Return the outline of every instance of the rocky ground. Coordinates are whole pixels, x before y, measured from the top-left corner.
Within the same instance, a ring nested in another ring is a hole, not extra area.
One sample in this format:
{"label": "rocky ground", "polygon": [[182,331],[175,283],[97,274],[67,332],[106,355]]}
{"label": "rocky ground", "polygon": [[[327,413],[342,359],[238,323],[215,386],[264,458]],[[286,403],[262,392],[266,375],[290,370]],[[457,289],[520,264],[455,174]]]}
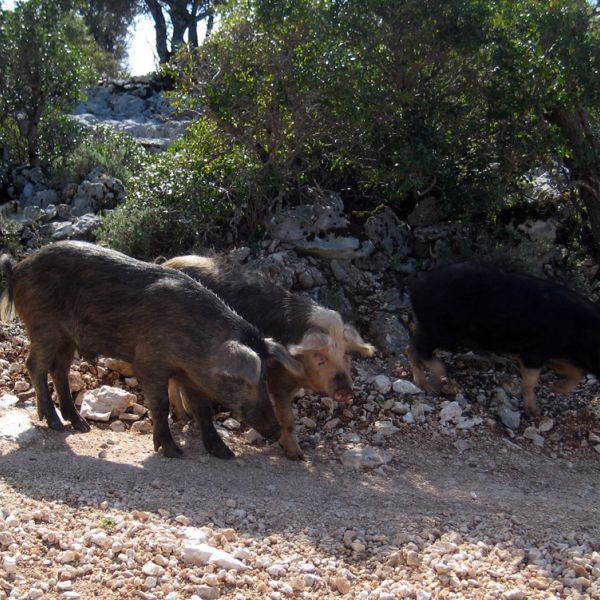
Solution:
{"label": "rocky ground", "polygon": [[[134,414],[106,423],[94,423],[89,434],[55,433],[36,421],[32,394],[23,367],[28,342],[19,324],[0,325],[0,419],[21,415],[19,434],[11,438],[4,420],[0,425],[0,598],[169,598],[347,598],[368,599],[417,598],[600,598],[600,433],[598,383],[591,378],[569,399],[551,393],[551,374],[544,377],[539,396],[545,416],[533,422],[523,418],[514,430],[504,426],[498,409],[517,396],[517,369],[466,355],[450,358],[449,372],[454,384],[451,396],[439,397],[417,392],[401,380],[410,380],[402,362],[392,365],[378,358],[356,361],[356,398],[348,407],[307,394],[297,400],[299,435],[308,460],[289,462],[276,444],[249,444],[247,434],[226,414],[217,415],[225,438],[238,457],[226,462],[206,455],[195,427],[176,423],[171,426],[185,450],[184,459],[167,459],[153,451],[144,415]],[[108,384],[129,390],[144,404],[138,383],[100,366],[79,362],[73,366],[73,380],[84,390]]]}

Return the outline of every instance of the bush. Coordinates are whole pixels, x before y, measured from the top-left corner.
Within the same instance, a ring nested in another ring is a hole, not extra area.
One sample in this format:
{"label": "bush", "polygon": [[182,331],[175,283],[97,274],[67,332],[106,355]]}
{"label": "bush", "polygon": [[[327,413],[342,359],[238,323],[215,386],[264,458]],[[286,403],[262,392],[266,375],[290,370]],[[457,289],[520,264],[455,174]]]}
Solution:
{"label": "bush", "polygon": [[142,168],[128,180],[126,203],[105,216],[99,239],[113,247],[133,256],[150,260],[158,255],[173,255],[200,243],[229,234],[231,241],[239,235],[240,215],[247,216],[244,201],[252,184],[252,166],[242,151],[228,143],[206,120],[201,119],[184,139],[162,154],[147,155]]}
{"label": "bush", "polygon": [[139,172],[145,162],[146,152],[133,138],[117,131],[107,125],[98,125],[91,127],[83,126],[65,117],[62,121],[54,121],[52,133],[43,137],[46,141],[43,147],[45,157],[51,165],[51,174],[56,178],[67,181],[82,181],[90,171],[97,167],[102,167],[105,172],[119,179],[126,184],[134,174]]}

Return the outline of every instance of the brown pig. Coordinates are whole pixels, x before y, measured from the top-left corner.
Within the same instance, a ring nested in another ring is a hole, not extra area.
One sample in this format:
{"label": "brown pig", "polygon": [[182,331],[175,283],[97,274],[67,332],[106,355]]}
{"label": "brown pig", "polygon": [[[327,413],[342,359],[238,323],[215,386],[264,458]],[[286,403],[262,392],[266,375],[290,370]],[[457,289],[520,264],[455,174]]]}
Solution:
{"label": "brown pig", "polygon": [[[364,342],[358,332],[351,326],[344,323],[338,312],[326,308],[307,298],[290,292],[268,280],[263,274],[232,266],[224,261],[213,258],[191,255],[174,258],[164,263],[164,267],[179,269],[202,283],[219,295],[225,302],[265,334],[285,345],[290,352],[304,367],[302,375],[294,374],[275,363],[270,363],[267,367],[268,388],[273,397],[275,411],[282,428],[280,442],[287,456],[293,459],[303,458],[296,436],[293,421],[292,402],[295,392],[302,387],[326,394],[335,400],[344,403],[353,399],[350,354],[356,352],[364,356],[371,356],[374,351],[373,346]],[[176,413],[182,410],[177,406],[179,395],[174,392],[171,397]]]}
{"label": "brown pig", "polygon": [[239,413],[264,436],[277,436],[280,430],[267,390],[264,372],[267,364],[278,365],[298,378],[304,369],[282,345],[261,336],[257,329],[227,307],[214,293],[181,272],[136,260],[117,252],[82,242],[59,242],[44,247],[16,265],[5,255],[0,260],[8,284],[0,299],[0,318],[10,318],[15,310],[25,323],[31,343],[26,365],[37,395],[38,414],[52,429],[62,430],[63,426],[52,401],[48,384],[48,373],[52,377],[62,415],[77,431],[86,432],[91,428],[75,407],[68,383],[69,369],[76,351],[86,359],[104,355],[129,362],[142,383],[153,421],[154,448],[162,447],[165,456],[177,456],[182,452],[173,439],[168,424],[168,381],[174,379],[186,393],[191,411],[200,423],[205,447],[209,453],[222,458],[233,456],[213,427],[211,402],[218,402]]}

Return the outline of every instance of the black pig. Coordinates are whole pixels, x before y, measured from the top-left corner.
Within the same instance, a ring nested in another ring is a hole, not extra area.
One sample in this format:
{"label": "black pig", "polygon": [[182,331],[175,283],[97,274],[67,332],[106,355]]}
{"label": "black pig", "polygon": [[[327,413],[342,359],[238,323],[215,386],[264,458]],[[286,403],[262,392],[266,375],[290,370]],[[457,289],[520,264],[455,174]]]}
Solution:
{"label": "black pig", "polygon": [[[567,378],[555,386],[556,391],[567,394],[572,392],[586,372],[600,374],[600,309],[587,299],[564,287],[543,279],[465,263],[460,263],[438,268],[430,272],[412,287],[411,298],[416,326],[408,351],[415,383],[425,389],[438,389],[445,372],[443,364],[432,356],[436,348],[452,351],[462,346],[496,353],[517,355],[519,361],[522,379],[522,391],[525,411],[536,415],[540,413],[535,397],[535,390],[542,366],[546,365]],[[423,365],[430,370],[433,387],[428,385]]]}
{"label": "black pig", "polygon": [[117,252],[82,242],[59,242],[42,248],[15,266],[6,254],[0,261],[8,283],[0,302],[0,318],[10,318],[13,307],[25,323],[31,342],[26,364],[37,395],[38,416],[54,429],[61,430],[63,426],[51,398],[47,377],[50,372],[58,396],[61,413],[78,431],[87,432],[90,428],[75,407],[68,383],[69,368],[76,351],[86,359],[104,355],[130,362],[142,382],[153,420],[154,448],[162,447],[165,456],[177,456],[182,452],[174,441],[168,426],[168,382],[172,377],[185,389],[191,409],[201,426],[204,444],[208,452],[223,458],[233,456],[214,428],[210,403],[216,401],[240,412],[250,424],[267,437],[278,435],[280,430],[267,391],[264,373],[267,362],[274,362],[298,375],[303,367],[278,343],[261,337],[257,329],[227,307],[214,293],[181,272],[135,260]]}

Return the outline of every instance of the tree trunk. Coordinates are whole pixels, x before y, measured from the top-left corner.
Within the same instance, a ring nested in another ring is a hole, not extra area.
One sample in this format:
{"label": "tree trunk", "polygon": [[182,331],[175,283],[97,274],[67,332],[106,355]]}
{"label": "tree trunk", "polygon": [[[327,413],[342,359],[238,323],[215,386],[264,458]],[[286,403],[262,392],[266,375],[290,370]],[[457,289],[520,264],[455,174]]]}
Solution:
{"label": "tree trunk", "polygon": [[187,9],[187,1],[175,0],[170,3],[170,16],[173,29],[171,41],[171,51],[173,55],[184,43],[184,36],[190,22],[190,15]]}
{"label": "tree trunk", "polygon": [[594,242],[596,257],[600,259],[600,143],[591,128],[587,112],[583,110],[571,111],[560,109],[555,109],[547,117],[550,122],[559,128],[563,137],[571,149],[572,157],[565,159],[565,163],[569,169],[572,182],[578,187],[582,201],[586,209]]}
{"label": "tree trunk", "polygon": [[160,64],[164,64],[168,62],[170,55],[167,42],[167,29],[166,24],[162,10],[158,0],[145,0],[148,10],[154,21],[156,36],[156,48]]}

